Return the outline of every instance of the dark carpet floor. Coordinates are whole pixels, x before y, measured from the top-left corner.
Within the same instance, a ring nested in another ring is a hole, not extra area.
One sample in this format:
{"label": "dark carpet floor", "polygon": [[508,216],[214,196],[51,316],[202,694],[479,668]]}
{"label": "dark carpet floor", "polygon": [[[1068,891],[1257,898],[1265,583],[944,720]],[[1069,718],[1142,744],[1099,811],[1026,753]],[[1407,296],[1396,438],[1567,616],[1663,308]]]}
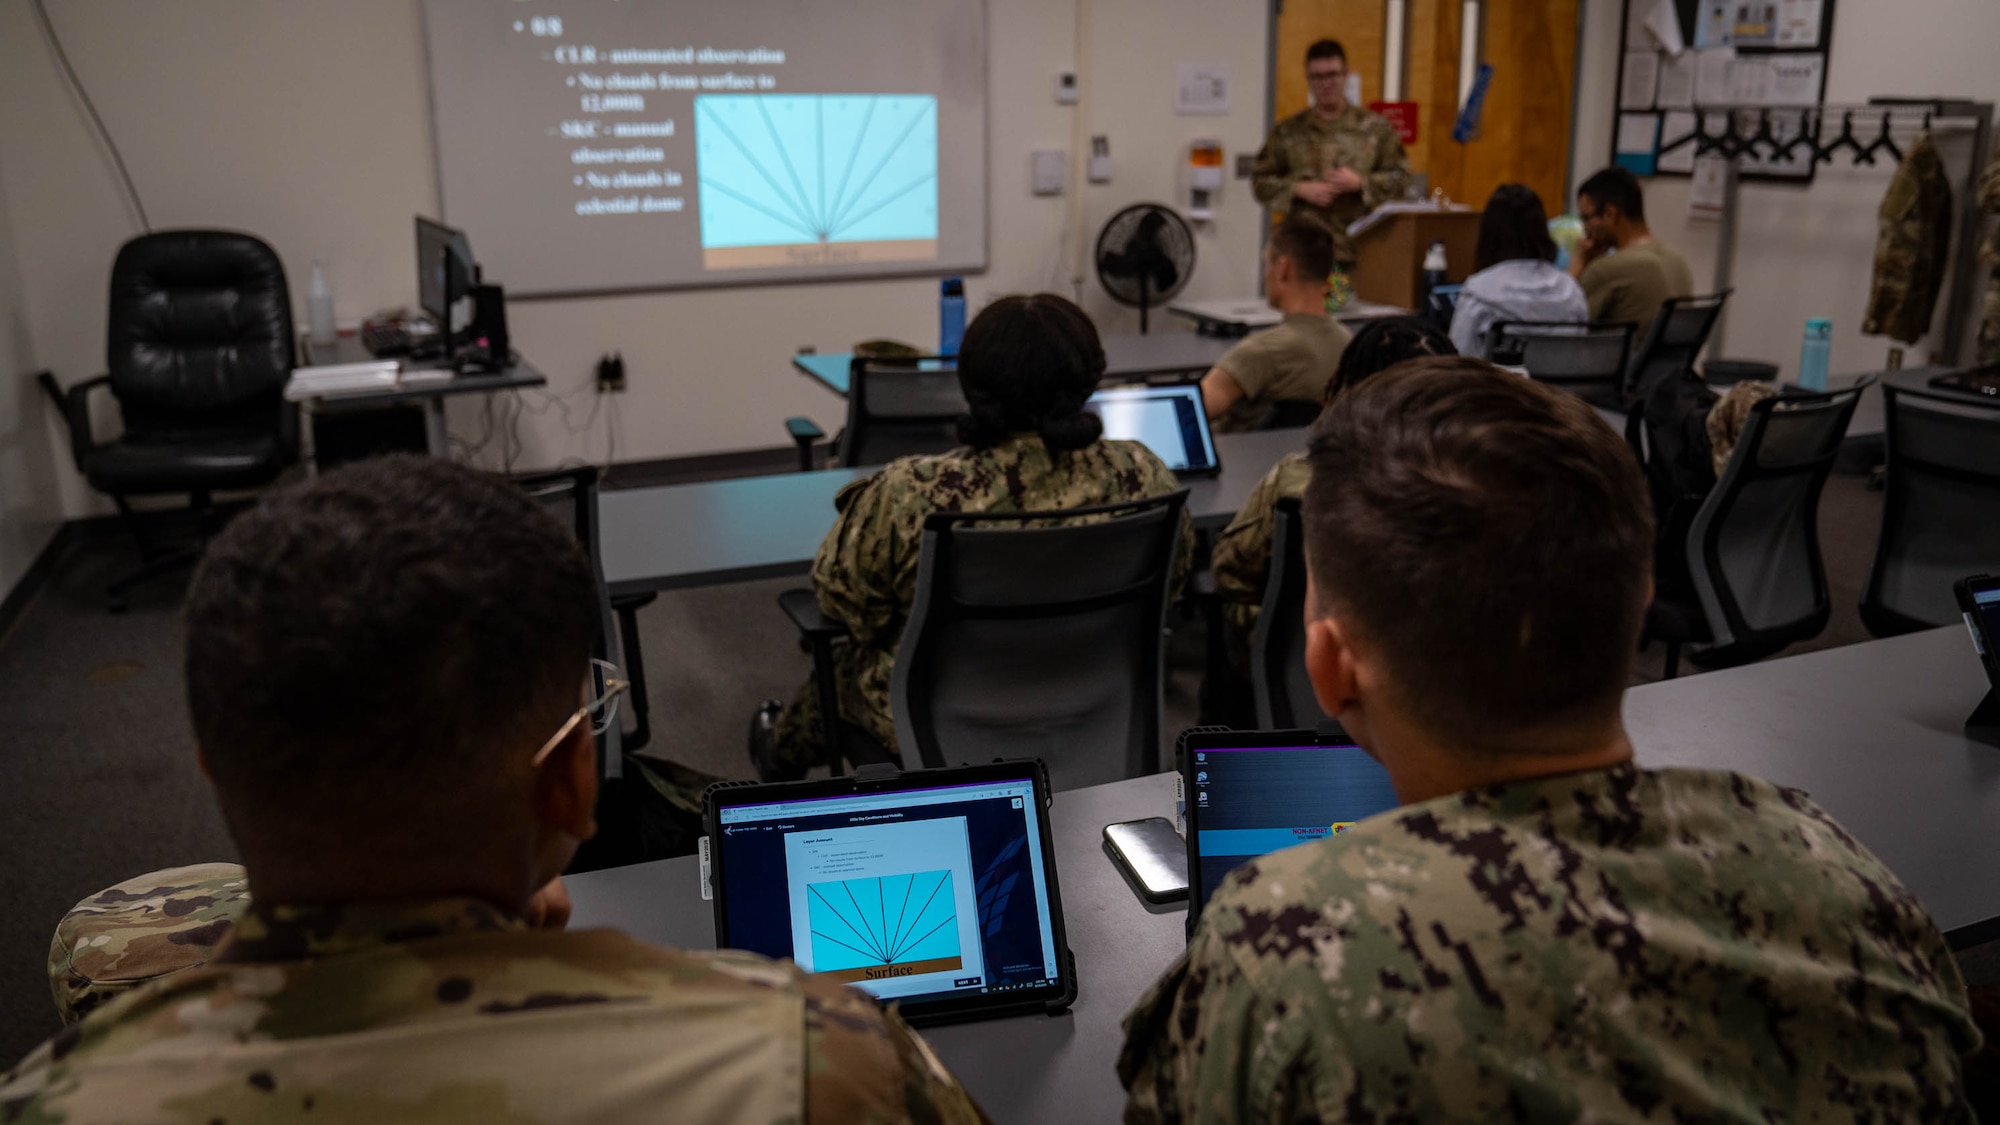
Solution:
{"label": "dark carpet floor", "polygon": [[[116,542],[77,549],[0,644],[0,866],[0,1063],[11,1062],[58,1028],[46,984],[45,953],[54,923],[71,904],[107,885],[161,866],[234,858],[234,850],[195,762],[179,671],[182,632],[177,612],[182,580],[166,579],[135,595],[129,614],[107,614],[101,586],[135,562],[130,549]],[[647,752],[678,758],[691,766],[731,776],[745,776],[744,736],[750,714],[760,699],[789,696],[808,675],[809,664],[775,605],[776,593],[802,581],[790,579],[667,593],[640,613],[656,737]],[[1821,526],[1835,610],[1827,631],[1793,653],[1866,639],[1855,609],[1879,524],[1881,499],[1858,477],[1834,477],[1822,503]],[[1169,730],[1193,724],[1202,645],[1195,625],[1177,634],[1168,704]],[[1659,678],[1662,649],[1641,656],[1639,682]]]}

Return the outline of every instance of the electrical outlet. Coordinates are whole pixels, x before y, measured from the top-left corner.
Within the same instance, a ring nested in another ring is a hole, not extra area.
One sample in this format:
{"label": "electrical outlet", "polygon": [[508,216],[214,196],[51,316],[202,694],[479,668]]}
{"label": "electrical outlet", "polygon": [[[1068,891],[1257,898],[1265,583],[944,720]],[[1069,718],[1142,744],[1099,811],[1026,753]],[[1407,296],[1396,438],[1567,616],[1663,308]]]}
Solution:
{"label": "electrical outlet", "polygon": [[622,358],[622,353],[607,353],[599,361],[596,368],[596,388],[598,393],[622,393],[626,388],[625,367]]}

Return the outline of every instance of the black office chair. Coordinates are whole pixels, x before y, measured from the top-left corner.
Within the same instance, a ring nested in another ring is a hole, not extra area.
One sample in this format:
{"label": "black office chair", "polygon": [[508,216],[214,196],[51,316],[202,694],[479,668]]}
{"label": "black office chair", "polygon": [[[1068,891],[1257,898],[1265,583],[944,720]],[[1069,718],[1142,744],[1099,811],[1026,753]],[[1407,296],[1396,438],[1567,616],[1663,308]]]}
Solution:
{"label": "black office chair", "polygon": [[1885,385],[1885,492],[1882,528],[1859,610],[1865,626],[1879,637],[1955,623],[1961,616],[1951,587],[1956,580],[1978,574],[2000,574],[2000,404],[1992,406]]}
{"label": "black office chair", "polygon": [[1279,498],[1274,511],[1271,569],[1251,642],[1252,678],[1259,729],[1313,729],[1329,719],[1319,707],[1305,665],[1306,633],[1304,619],[1307,586],[1300,498]]}
{"label": "black office chair", "polygon": [[1645,339],[1632,359],[1619,395],[1619,403],[1607,404],[1619,409],[1641,397],[1659,380],[1693,372],[1695,362],[1733,290],[1725,290],[1717,294],[1670,299],[1662,303]]}
{"label": "black office chair", "polygon": [[[273,481],[297,453],[297,411],[282,395],[293,366],[293,325],[288,289],[281,261],[267,244],[248,234],[183,229],[140,236],[123,245],[111,269],[106,372],[62,391],[48,371],[37,378],[61,406],[77,468],[95,489],[110,495],[140,547],[144,566],[107,587],[113,612],[123,611],[132,586],[194,562],[200,551],[164,552],[150,540],[127,501],[132,496],[187,493],[204,545],[212,531],[213,493],[259,487]],[[123,418],[123,435],[101,443],[91,429],[89,392],[108,385]]]}
{"label": "black office chair", "polygon": [[1489,358],[1497,364],[1526,368],[1530,378],[1568,391],[1596,404],[1622,407],[1621,393],[1636,323],[1627,321],[1584,324],[1542,321],[1500,321],[1489,328]]}
{"label": "black office chair", "polygon": [[[969,410],[958,380],[955,361],[947,357],[872,357],[856,355],[850,365],[846,424],[836,441],[836,463],[845,466],[877,466],[904,456],[945,452],[960,445],[955,424]],[[825,434],[807,418],[787,418],[786,426],[799,451],[801,471],[813,469],[812,450]]]}
{"label": "black office chair", "polygon": [[1693,659],[1709,668],[1748,663],[1820,634],[1829,619],[1831,606],[1817,530],[1817,506],[1861,393],[1875,380],[1871,377],[1842,392],[1782,396],[1757,403],[1753,408],[1723,474],[1695,514],[1683,545],[1684,575],[1658,575],[1660,586],[1646,619],[1646,637],[1668,642],[1665,675],[1675,676],[1683,644],[1708,645]]}
{"label": "black office chair", "polygon": [[925,520],[914,605],[900,644],[891,685],[898,741],[904,757],[929,767],[999,758],[1042,758],[1057,790],[1158,772],[1164,722],[1164,629],[1171,576],[1187,494],[1184,490],[1163,496],[1069,511],[1028,513],[935,513]]}

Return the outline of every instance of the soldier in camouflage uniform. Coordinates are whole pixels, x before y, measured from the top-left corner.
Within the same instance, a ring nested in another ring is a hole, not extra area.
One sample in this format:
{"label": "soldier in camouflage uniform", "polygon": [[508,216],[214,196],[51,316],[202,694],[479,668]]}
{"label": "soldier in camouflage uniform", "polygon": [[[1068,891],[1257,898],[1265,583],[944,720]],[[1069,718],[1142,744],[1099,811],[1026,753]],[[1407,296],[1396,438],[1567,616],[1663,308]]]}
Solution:
{"label": "soldier in camouflage uniform", "polygon": [[1652,529],[1643,477],[1622,441],[1581,400],[1462,357],[1416,359],[1340,396],[1315,426],[1305,534],[1316,599],[1308,608],[1307,666],[1321,701],[1386,768],[1403,805],[1325,840],[1269,854],[1234,871],[1204,911],[1185,955],[1128,1015],[1119,1075],[1129,1091],[1126,1122],[1457,1121],[1968,1121],[1960,1059],[1980,1046],[1952,955],[1920,904],[1879,861],[1803,794],[1729,772],[1637,768],[1619,714],[1648,594]]}
{"label": "soldier in camouflage uniform", "polygon": [[[1981,366],[2000,365],[2000,225],[1994,225],[1981,251],[1982,260],[1990,269],[1983,301],[1978,340],[1978,361]],[[1989,214],[2000,214],[2000,154],[1996,154],[1983,172],[1978,185],[1978,197],[1981,208]]]}
{"label": "soldier in camouflage uniform", "polygon": [[[1250,644],[1265,593],[1272,562],[1275,508],[1279,499],[1303,496],[1311,471],[1303,453],[1291,453],[1280,460],[1253,489],[1229,524],[1216,540],[1211,555],[1211,572],[1223,604],[1224,644],[1231,684],[1224,690],[1211,685],[1209,700],[1251,700]],[[1367,321],[1350,341],[1322,398],[1325,403],[1380,371],[1417,356],[1455,354],[1450,338],[1425,321],[1414,317],[1387,317]],[[1222,722],[1232,716],[1210,715],[1208,720]],[[1253,720],[1236,715],[1239,725]]]}
{"label": "soldier in camouflage uniform", "polygon": [[[613,930],[563,932],[568,902],[553,879],[593,830],[597,769],[593,724],[609,715],[602,699],[577,706],[598,613],[593,577],[572,533],[509,483],[442,459],[399,457],[360,462],[273,496],[235,521],[211,547],[188,592],[188,694],[199,746],[247,871],[223,865],[170,871],[93,896],[66,921],[53,952],[60,1004],[93,1011],[0,1077],[0,1120],[39,1122],[316,1120],[427,1121],[981,1122],[985,1118],[918,1037],[866,995],[750,954],[656,949]],[[119,984],[179,968],[106,998]]]}
{"label": "soldier in camouflage uniform", "polygon": [[1346,102],[1345,88],[1348,72],[1344,49],[1334,40],[1320,40],[1307,50],[1306,73],[1314,104],[1276,124],[1254,161],[1253,190],[1257,200],[1278,213],[1310,216],[1322,222],[1334,235],[1337,263],[1351,266],[1356,256],[1346,227],[1383,203],[1404,198],[1412,173],[1398,132],[1384,117]]}
{"label": "soldier in camouflage uniform", "polygon": [[[903,458],[836,494],[837,519],[817,553],[811,576],[820,611],[847,629],[847,640],[836,648],[836,680],[842,719],[877,746],[896,753],[895,725],[889,696],[896,651],[914,599],[923,520],[937,511],[1045,511],[1093,506],[1165,494],[1180,487],[1171,471],[1141,442],[1101,440],[1099,421],[1080,409],[1103,373],[1105,361],[1094,328],[1079,308],[1057,296],[1004,298],[985,309],[967,330],[959,357],[959,373],[972,413],[960,430],[969,445],[946,454]],[[799,776],[822,758],[821,709],[816,684],[810,679],[780,713],[774,700],[760,714],[771,729],[753,728],[752,757],[767,780]],[[1175,580],[1177,591],[1191,552],[1191,532],[1184,523]]]}

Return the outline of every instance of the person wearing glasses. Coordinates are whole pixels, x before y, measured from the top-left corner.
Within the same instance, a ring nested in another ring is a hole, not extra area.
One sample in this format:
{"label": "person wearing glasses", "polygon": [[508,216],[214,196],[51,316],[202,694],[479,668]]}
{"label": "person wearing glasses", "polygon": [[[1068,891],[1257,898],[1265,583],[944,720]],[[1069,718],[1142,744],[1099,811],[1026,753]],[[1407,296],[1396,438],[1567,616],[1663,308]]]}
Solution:
{"label": "person wearing glasses", "polygon": [[1385,202],[1402,198],[1412,175],[1400,136],[1386,118],[1346,101],[1349,70],[1343,46],[1333,39],[1322,39],[1309,46],[1305,61],[1311,106],[1275,125],[1253,165],[1253,190],[1258,201],[1276,212],[1316,218],[1334,234],[1337,263],[1349,267],[1354,261],[1354,248],[1346,232],[1349,225]]}
{"label": "person wearing glasses", "polygon": [[441,459],[402,456],[359,462],[272,495],[217,537],[195,575],[186,601],[188,702],[200,757],[244,864],[175,869],[131,881],[88,899],[59,928],[52,965],[57,995],[91,1011],[0,1078],[0,1116],[38,1121],[347,1119],[377,1121],[591,1120],[983,1122],[984,1116],[918,1037],[864,994],[748,953],[664,950],[611,930],[563,932],[570,908],[557,875],[595,830],[598,730],[613,722],[624,681],[589,657],[600,620],[595,579],[574,534],[510,481]]}

